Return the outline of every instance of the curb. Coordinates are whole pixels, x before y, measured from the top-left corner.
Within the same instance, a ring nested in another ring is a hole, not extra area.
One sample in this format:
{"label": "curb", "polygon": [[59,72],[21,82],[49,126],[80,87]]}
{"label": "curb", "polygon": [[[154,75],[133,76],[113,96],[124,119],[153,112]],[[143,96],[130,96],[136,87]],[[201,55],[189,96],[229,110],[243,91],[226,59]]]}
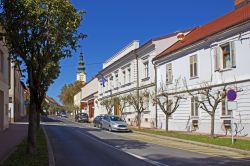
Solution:
{"label": "curb", "polygon": [[158,138],[161,139],[166,139],[164,140],[168,139],[174,141],[196,145],[205,146],[205,147],[209,147],[217,149],[225,150],[230,151],[234,151],[244,155],[250,155],[250,151],[244,150],[228,147],[217,145],[210,144],[204,143],[193,141],[186,140],[172,137],[166,136],[155,135],[151,134],[138,131],[134,131],[133,129],[133,132],[138,134],[145,135]]}
{"label": "curb", "polygon": [[51,143],[48,136],[46,131],[44,127],[44,125],[41,126],[44,132],[47,144],[48,155],[49,161],[49,166],[55,166],[55,161],[53,152],[52,148]]}

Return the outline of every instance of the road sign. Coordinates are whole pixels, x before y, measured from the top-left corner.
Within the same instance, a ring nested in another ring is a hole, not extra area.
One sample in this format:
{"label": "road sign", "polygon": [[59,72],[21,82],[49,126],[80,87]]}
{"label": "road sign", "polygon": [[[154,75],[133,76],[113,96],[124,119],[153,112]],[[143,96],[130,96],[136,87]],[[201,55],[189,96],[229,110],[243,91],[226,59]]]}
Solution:
{"label": "road sign", "polygon": [[235,90],[233,89],[229,89],[227,92],[227,98],[229,101],[233,101],[237,98],[237,94]]}
{"label": "road sign", "polygon": [[236,109],[238,108],[237,101],[228,101],[227,104],[227,110],[232,110],[230,111],[234,110],[238,110]]}

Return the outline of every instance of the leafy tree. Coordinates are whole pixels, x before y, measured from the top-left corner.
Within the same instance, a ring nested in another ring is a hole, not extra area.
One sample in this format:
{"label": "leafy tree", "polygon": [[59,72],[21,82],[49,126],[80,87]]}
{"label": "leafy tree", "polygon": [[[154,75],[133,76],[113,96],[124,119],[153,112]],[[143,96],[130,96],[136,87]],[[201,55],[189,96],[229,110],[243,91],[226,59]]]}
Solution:
{"label": "leafy tree", "polygon": [[59,97],[60,100],[69,111],[73,111],[74,107],[75,109],[74,102],[74,97],[81,89],[85,84],[85,83],[81,81],[77,81],[71,84],[66,84],[62,87]]}
{"label": "leafy tree", "polygon": [[113,110],[114,104],[115,99],[113,98],[109,99],[108,97],[107,99],[103,99],[100,104],[106,108],[107,114],[111,114]]}
{"label": "leafy tree", "polygon": [[78,12],[68,0],[2,0],[0,20],[1,24],[5,30],[6,33],[1,35],[5,35],[7,41],[7,45],[9,49],[10,58],[16,61],[23,62],[28,76],[27,81],[30,92],[29,124],[28,131],[28,139],[27,153],[32,154],[36,153],[36,114],[41,107],[42,99],[44,96],[43,91],[47,89],[40,88],[43,83],[50,84],[52,79],[56,77],[55,75],[47,82],[45,76],[50,74],[44,68],[49,68],[47,64],[56,65],[63,58],[72,56],[72,50],[76,50],[77,46],[78,40],[85,36],[78,33],[77,30],[82,19],[83,12]]}

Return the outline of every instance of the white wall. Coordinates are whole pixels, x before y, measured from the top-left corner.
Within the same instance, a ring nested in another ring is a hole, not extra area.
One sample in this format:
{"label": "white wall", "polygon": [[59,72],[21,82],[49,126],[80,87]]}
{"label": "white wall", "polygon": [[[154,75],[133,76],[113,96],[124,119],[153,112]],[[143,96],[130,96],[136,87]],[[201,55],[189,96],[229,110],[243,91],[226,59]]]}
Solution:
{"label": "white wall", "polygon": [[9,76],[8,71],[9,73],[8,60],[8,51],[6,47],[4,45],[2,41],[0,41],[0,51],[2,52],[3,56],[3,72],[0,72],[0,89],[3,93],[3,95],[1,101],[3,105],[3,111],[1,108],[0,113],[0,131],[3,130],[4,130],[9,127],[8,111],[9,93],[9,87],[8,82]]}
{"label": "white wall", "polygon": [[[212,80],[211,84],[215,85],[221,83],[225,83],[230,82],[235,80],[240,81],[250,79],[250,73],[249,64],[250,58],[249,54],[250,50],[250,31],[248,27],[248,31],[243,31],[244,33],[239,34],[237,31],[231,32],[231,36],[227,37],[222,40],[215,40],[220,38],[220,36],[211,39],[213,42],[208,45],[196,45],[196,51],[191,51],[187,50],[174,54],[162,59],[157,67],[157,86],[159,87],[166,84],[166,63],[172,63],[173,79],[184,78],[187,82],[189,88],[198,87],[205,81],[210,81]],[[237,83],[237,87],[242,88],[244,91],[238,93],[238,97],[236,101],[238,102],[238,110],[234,111],[234,118],[235,122],[244,127],[244,129],[241,134],[243,135],[247,133],[250,135],[250,88],[250,81],[243,83]],[[214,45],[220,45],[230,41],[235,41],[236,61],[236,68],[215,72],[214,67]],[[180,106],[177,111],[173,114],[173,118],[169,121],[169,130],[177,130],[186,131],[190,130],[190,118],[191,110],[190,97],[186,93],[187,100],[181,102]],[[208,133],[210,130],[210,119],[209,115],[205,112],[199,108],[199,129],[197,129],[197,132],[201,132]],[[222,124],[224,119],[230,119],[230,117],[221,117],[221,103],[216,110],[215,133],[220,134],[225,134],[224,128]],[[189,72],[189,57],[196,54],[198,58],[198,77],[194,79],[190,79]],[[162,128],[165,128],[165,117],[161,110],[158,110],[159,116],[159,124],[162,124]],[[180,90],[184,90],[183,85],[181,80]],[[221,33],[222,37],[229,34],[222,34]],[[179,57],[176,59],[173,57]],[[234,87],[236,85],[230,85]]]}

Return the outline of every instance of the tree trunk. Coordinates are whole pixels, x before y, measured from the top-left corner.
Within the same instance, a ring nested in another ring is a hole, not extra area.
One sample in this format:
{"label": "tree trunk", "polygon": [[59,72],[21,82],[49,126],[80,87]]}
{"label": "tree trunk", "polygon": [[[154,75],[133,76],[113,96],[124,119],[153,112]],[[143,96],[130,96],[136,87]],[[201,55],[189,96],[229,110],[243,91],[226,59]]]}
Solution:
{"label": "tree trunk", "polygon": [[36,115],[36,105],[34,101],[34,93],[31,89],[30,94],[30,98],[29,115],[29,123],[28,130],[27,147],[27,153],[30,154],[35,154],[36,152],[36,125],[35,121]]}
{"label": "tree trunk", "polygon": [[214,126],[215,116],[214,118],[215,114],[212,114],[211,117],[211,137],[214,137]]}
{"label": "tree trunk", "polygon": [[166,122],[165,120],[166,125],[165,123],[166,129],[164,130],[168,131],[168,126],[169,116],[166,115]]}
{"label": "tree trunk", "polygon": [[41,113],[40,115],[40,109],[38,109],[37,112],[36,116],[37,115],[36,123],[38,123],[36,125],[38,126],[36,126],[38,131],[39,128],[40,130],[40,117]]}
{"label": "tree trunk", "polygon": [[141,127],[141,113],[138,112],[137,119],[137,125],[140,130]]}

